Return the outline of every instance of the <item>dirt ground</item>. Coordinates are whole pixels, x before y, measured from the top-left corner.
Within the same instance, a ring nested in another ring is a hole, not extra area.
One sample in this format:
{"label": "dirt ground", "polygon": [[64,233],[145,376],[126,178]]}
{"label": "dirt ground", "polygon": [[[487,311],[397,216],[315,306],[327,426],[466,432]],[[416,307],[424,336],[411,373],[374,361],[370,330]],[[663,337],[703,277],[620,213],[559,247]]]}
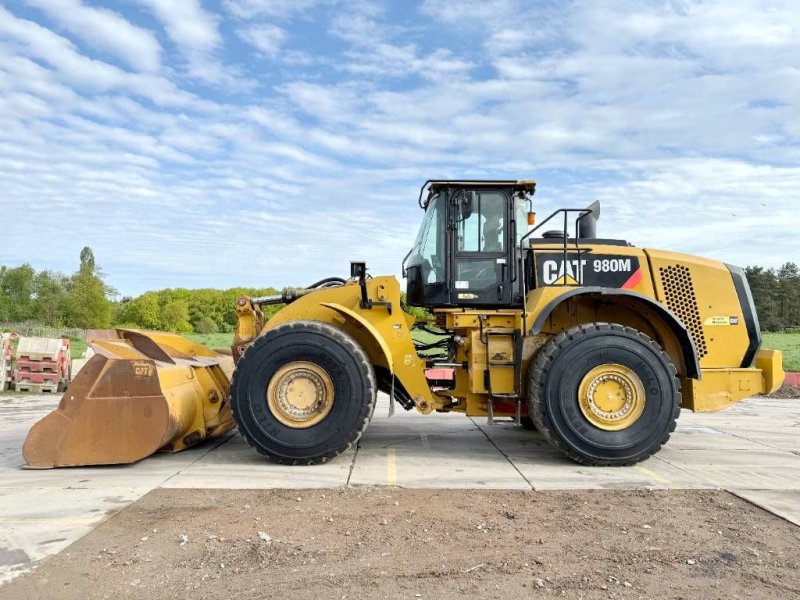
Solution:
{"label": "dirt ground", "polygon": [[775,392],[767,397],[773,398],[786,399],[800,398],[800,386],[796,386],[785,384]]}
{"label": "dirt ground", "polygon": [[800,529],[727,493],[714,491],[590,491],[586,492],[434,491],[373,488],[311,491],[154,490],[33,571],[0,588],[0,599],[11,599],[190,598],[238,600],[261,598],[528,598],[535,595],[580,598],[793,598],[800,596]]}

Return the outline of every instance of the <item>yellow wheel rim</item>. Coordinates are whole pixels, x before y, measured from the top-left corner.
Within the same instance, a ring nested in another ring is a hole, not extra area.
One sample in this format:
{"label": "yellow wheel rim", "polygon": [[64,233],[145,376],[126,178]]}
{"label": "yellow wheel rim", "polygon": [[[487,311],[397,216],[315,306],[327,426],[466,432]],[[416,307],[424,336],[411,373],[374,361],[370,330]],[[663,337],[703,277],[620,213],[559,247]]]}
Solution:
{"label": "yellow wheel rim", "polygon": [[639,377],[630,368],[617,364],[604,364],[591,369],[583,378],[579,386],[578,396],[580,409],[588,421],[593,425],[603,430],[616,431],[628,428],[640,418],[645,406],[645,389]]}
{"label": "yellow wheel rim", "polygon": [[283,366],[272,376],[267,389],[267,403],[274,417],[283,424],[291,428],[302,429],[318,424],[330,413],[334,400],[334,391],[332,379],[326,371],[314,363],[303,361],[296,361]]}

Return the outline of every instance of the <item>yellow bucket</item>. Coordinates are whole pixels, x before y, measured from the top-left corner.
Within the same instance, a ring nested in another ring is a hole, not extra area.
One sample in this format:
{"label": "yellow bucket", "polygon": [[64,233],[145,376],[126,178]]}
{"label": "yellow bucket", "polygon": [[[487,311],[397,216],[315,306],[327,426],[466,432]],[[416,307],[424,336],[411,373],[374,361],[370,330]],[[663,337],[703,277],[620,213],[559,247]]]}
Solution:
{"label": "yellow bucket", "polygon": [[159,451],[176,452],[207,439],[223,435],[234,427],[229,398],[229,381],[233,366],[232,358],[214,352],[179,335],[128,329],[92,331],[86,338],[96,353],[80,371],[63,395],[58,408],[36,423],[29,432],[22,449],[27,468],[132,463]]}

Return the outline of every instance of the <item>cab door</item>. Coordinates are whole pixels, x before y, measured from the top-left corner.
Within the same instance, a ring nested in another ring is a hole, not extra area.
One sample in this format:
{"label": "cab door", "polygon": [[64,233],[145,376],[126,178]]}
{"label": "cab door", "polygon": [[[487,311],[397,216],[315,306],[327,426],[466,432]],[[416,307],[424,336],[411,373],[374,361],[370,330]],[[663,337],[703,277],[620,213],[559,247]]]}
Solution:
{"label": "cab door", "polygon": [[451,249],[450,286],[452,304],[491,306],[510,305],[512,297],[513,266],[511,256],[512,222],[510,189],[453,189],[450,198],[450,245]]}

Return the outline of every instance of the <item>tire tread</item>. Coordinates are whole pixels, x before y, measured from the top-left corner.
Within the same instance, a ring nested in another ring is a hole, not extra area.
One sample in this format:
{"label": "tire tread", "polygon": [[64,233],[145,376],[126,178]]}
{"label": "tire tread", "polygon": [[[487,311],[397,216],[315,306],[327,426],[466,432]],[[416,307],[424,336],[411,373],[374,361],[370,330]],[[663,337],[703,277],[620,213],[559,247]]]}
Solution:
{"label": "tire tread", "polygon": [[[542,347],[529,368],[527,381],[529,413],[537,429],[550,444],[575,462],[593,466],[628,466],[646,459],[657,452],[669,439],[676,426],[682,399],[680,383],[676,367],[670,357],[657,342],[645,334],[633,328],[617,324],[602,322],[595,322],[576,326],[558,333]],[[659,353],[670,369],[672,375],[676,380],[675,385],[676,393],[674,406],[669,425],[661,439],[646,450],[626,460],[606,460],[582,455],[566,444],[552,426],[544,399],[544,375],[555,357],[567,343],[575,340],[594,332],[602,332],[607,333],[620,332],[635,336],[641,341]]]}
{"label": "tire tread", "polygon": [[[374,411],[377,394],[377,384],[373,366],[361,346],[350,336],[333,326],[321,321],[306,320],[302,321],[293,321],[276,327],[265,332],[246,348],[239,360],[232,376],[230,389],[232,398],[240,383],[240,364],[247,359],[247,355],[258,351],[269,344],[274,337],[291,332],[302,332],[309,331],[328,336],[348,350],[356,360],[359,366],[367,375],[369,386],[372,391],[362,421],[351,433],[347,442],[312,458],[300,460],[292,459],[271,452],[258,443],[243,427],[237,427],[250,447],[254,448],[258,453],[275,463],[287,465],[311,465],[324,463],[348,450],[358,441],[368,425]],[[239,423],[233,401],[231,404],[234,420]]]}

